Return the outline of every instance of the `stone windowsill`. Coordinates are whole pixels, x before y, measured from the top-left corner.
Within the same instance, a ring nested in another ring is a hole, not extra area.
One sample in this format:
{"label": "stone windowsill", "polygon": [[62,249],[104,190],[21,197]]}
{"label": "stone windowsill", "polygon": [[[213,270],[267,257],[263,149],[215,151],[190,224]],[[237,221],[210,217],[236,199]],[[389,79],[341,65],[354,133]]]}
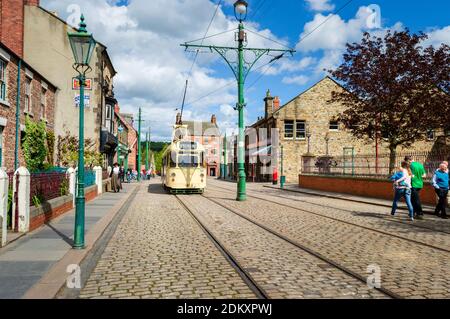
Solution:
{"label": "stone windowsill", "polygon": [[5,100],[1,100],[0,98],[0,105],[8,107],[11,107],[10,103]]}

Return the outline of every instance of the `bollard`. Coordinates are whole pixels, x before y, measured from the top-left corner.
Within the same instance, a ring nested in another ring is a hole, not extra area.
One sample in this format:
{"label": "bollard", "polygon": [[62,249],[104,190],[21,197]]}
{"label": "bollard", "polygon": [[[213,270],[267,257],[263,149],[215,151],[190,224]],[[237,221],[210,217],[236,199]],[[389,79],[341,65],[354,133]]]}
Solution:
{"label": "bollard", "polygon": [[97,166],[93,168],[93,170],[95,174],[95,182],[97,186],[97,194],[100,195],[103,191],[103,187],[102,172],[102,168],[98,166]]}
{"label": "bollard", "polygon": [[[30,179],[31,177],[29,171],[24,167],[19,167],[14,174],[13,188],[15,193],[17,190],[18,202],[17,208],[18,212],[18,222],[16,219],[16,201],[13,202],[13,217],[12,219],[14,227],[17,224],[16,231],[24,233],[29,231],[30,223]],[[16,186],[18,181],[18,189]]]}
{"label": "bollard", "polygon": [[73,198],[73,206],[75,206],[76,188],[76,169],[75,169],[72,167],[70,167],[67,171],[67,173],[69,181],[69,193],[72,194]]}
{"label": "bollard", "polygon": [[0,247],[6,246],[7,234],[7,217],[8,197],[8,185],[9,183],[8,176],[5,171],[0,168]]}

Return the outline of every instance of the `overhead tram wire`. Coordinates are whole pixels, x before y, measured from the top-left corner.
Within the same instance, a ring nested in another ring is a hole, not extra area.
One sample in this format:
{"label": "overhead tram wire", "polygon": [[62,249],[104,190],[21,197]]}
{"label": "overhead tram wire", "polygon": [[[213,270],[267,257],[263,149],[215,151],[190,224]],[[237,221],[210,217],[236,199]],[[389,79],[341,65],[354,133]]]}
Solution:
{"label": "overhead tram wire", "polygon": [[256,7],[255,12],[254,10],[251,17],[249,17],[249,20],[253,19],[257,14],[259,10],[263,7],[266,1],[267,0],[261,0],[258,7]]}
{"label": "overhead tram wire", "polygon": [[[188,74],[188,78],[187,78],[184,92],[183,97],[183,103],[181,107],[181,120],[183,115],[185,99],[187,91],[189,81],[192,74],[193,69],[199,54],[199,48],[196,52],[195,56]],[[213,15],[209,23],[206,31],[203,38],[201,40],[201,44],[203,44],[203,43],[206,38],[212,24],[222,3],[223,0],[219,0]]]}

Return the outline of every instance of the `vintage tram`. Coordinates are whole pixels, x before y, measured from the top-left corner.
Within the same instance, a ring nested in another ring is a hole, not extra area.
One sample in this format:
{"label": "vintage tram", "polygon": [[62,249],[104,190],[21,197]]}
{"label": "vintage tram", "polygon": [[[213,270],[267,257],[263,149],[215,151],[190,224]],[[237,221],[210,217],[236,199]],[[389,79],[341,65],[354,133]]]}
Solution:
{"label": "vintage tram", "polygon": [[163,161],[161,177],[164,189],[173,194],[202,194],[206,187],[206,181],[205,150],[202,144],[191,140],[187,138],[187,127],[177,124],[174,128],[174,132],[171,145],[167,148],[163,154]]}

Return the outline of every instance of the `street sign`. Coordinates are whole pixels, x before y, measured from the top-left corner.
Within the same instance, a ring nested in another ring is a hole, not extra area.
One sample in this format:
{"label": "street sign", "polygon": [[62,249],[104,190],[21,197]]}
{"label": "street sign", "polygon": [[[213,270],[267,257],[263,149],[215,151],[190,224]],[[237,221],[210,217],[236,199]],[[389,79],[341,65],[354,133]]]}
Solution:
{"label": "street sign", "polygon": [[[88,107],[90,107],[90,94],[88,93],[84,95],[84,102],[85,108]],[[74,99],[75,105],[77,107],[79,107],[80,101],[80,95],[78,94],[77,93]]]}
{"label": "street sign", "polygon": [[[72,83],[72,89],[75,90],[80,90],[80,86],[79,81],[77,78],[73,78]],[[92,79],[90,78],[88,78],[84,81],[86,82],[85,89],[89,91],[92,90]]]}

